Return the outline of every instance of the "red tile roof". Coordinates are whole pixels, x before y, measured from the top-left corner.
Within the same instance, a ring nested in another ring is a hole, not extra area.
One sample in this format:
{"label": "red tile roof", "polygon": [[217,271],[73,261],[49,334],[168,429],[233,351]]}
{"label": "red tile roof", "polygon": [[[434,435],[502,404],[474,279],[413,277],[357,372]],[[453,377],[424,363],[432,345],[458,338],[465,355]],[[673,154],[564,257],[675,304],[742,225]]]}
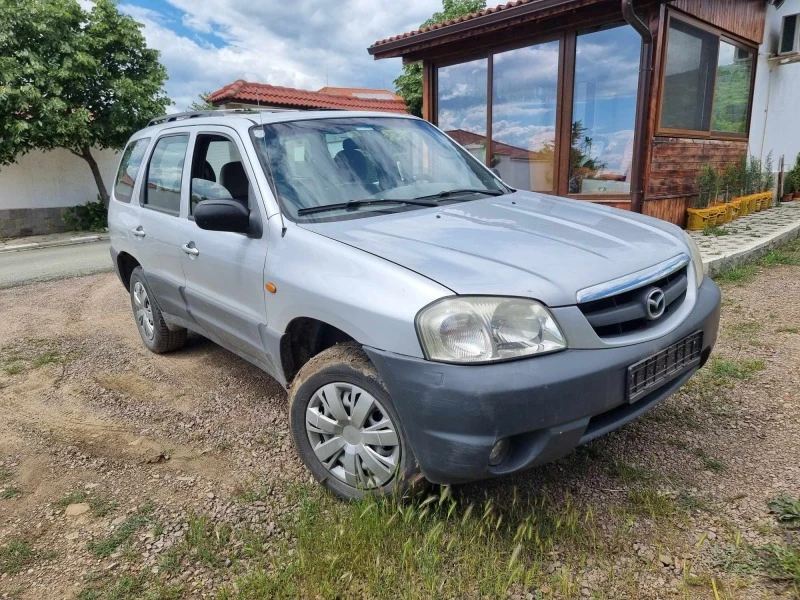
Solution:
{"label": "red tile roof", "polygon": [[373,47],[402,39],[404,39],[452,25],[513,8],[536,1],[537,0],[512,0],[505,4],[475,12],[439,23],[377,41],[373,45]]}
{"label": "red tile roof", "polygon": [[400,98],[388,100],[361,98],[350,95],[342,95],[319,91],[311,91],[238,80],[212,93],[207,97],[207,101],[214,104],[220,104],[228,102],[260,103],[266,106],[275,106],[302,109],[373,111],[397,113],[406,113],[407,109],[404,101]]}

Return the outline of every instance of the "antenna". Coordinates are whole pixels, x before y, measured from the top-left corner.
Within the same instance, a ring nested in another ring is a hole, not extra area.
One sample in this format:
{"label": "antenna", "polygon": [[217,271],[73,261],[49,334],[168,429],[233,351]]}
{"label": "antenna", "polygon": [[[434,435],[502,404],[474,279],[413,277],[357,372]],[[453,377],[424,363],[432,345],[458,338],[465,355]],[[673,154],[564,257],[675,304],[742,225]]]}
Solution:
{"label": "antenna", "polygon": [[[256,87],[256,100],[259,111],[259,116],[263,142],[264,146],[264,150],[266,157],[269,157],[266,144],[266,137],[263,130],[264,125],[263,120],[263,111],[261,111],[259,89],[260,88]],[[280,203],[277,198],[277,188],[274,191],[276,201],[278,205],[279,216],[281,220],[281,237],[285,236],[287,230],[281,208]],[[273,181],[274,183],[274,176]]]}

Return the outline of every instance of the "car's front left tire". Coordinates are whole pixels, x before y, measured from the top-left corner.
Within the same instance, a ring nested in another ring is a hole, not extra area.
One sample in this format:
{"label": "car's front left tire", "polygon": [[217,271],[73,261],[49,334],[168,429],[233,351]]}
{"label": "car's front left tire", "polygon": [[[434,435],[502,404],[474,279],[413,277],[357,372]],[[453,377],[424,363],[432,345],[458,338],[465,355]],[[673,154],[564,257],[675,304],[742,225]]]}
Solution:
{"label": "car's front left tire", "polygon": [[176,350],[184,346],[187,338],[187,329],[170,330],[163,317],[153,294],[145,279],[142,267],[136,267],[132,272],[129,286],[130,290],[131,304],[135,321],[142,340],[148,349],[155,353],[163,353]]}
{"label": "car's front left tire", "polygon": [[298,454],[315,479],[340,498],[347,500],[359,499],[369,494],[378,496],[403,495],[424,482],[401,422],[385,386],[364,352],[356,344],[342,344],[325,350],[305,364],[295,378],[289,394],[290,426]]}

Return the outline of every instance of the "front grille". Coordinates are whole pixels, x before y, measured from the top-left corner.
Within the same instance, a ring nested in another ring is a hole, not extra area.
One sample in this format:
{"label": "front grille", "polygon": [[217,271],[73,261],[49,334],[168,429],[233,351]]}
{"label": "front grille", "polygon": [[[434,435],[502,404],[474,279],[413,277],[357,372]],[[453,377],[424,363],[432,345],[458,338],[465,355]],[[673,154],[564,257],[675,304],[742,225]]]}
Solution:
{"label": "front grille", "polygon": [[[656,281],[650,282],[640,287],[612,296],[579,304],[577,305],[598,335],[604,339],[645,330],[658,324],[667,318],[679,308],[685,298],[688,285],[686,266]],[[645,295],[654,288],[660,288],[665,294],[665,308],[663,314],[655,319],[650,319],[647,313]]]}

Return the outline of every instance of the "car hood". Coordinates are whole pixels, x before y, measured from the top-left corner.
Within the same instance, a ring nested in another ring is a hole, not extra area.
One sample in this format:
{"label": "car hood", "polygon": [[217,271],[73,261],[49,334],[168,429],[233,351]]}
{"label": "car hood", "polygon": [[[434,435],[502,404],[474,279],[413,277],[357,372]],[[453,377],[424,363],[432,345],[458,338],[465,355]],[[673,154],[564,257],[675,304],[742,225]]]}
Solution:
{"label": "car hood", "polygon": [[657,219],[589,203],[526,192],[516,192],[506,195],[387,215],[323,223],[301,224],[304,228],[399,264],[437,282],[458,294],[506,295],[535,298],[550,306],[574,305],[578,291],[649,267],[688,251],[677,227]]}

